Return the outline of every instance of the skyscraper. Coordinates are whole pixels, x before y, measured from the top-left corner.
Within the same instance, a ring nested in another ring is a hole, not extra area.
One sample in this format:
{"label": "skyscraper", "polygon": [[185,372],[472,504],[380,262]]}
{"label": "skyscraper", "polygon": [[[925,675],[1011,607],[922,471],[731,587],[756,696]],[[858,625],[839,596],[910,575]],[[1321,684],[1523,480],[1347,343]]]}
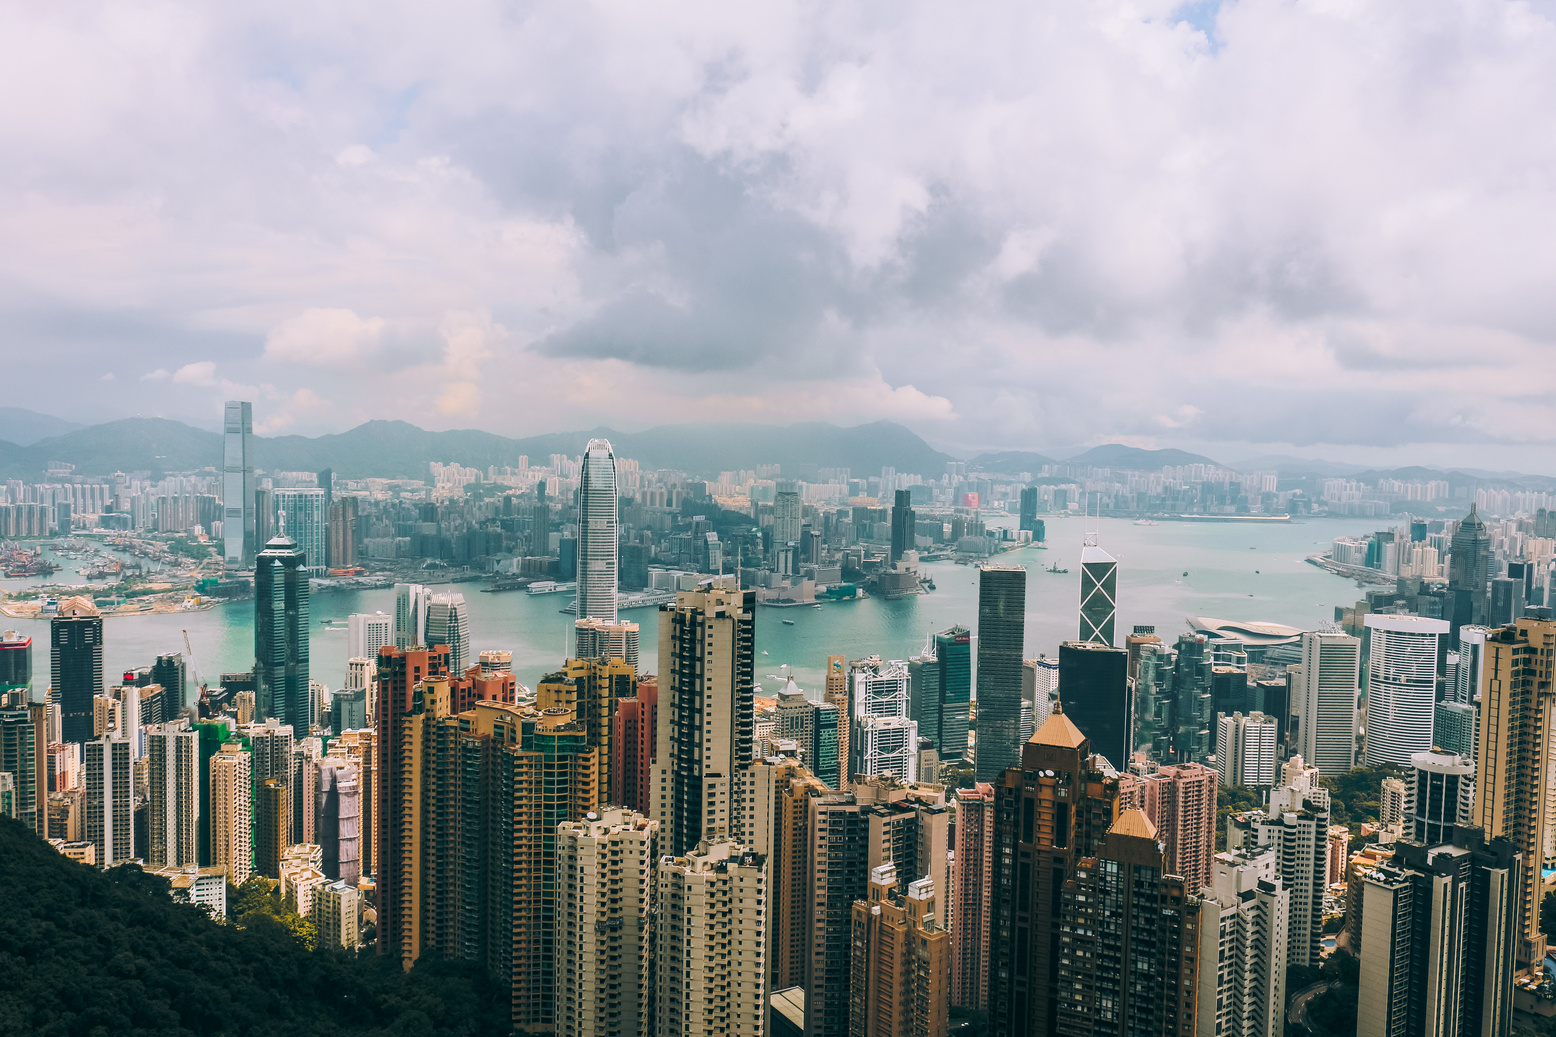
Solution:
{"label": "skyscraper", "polygon": [[318,777],[316,785],[316,840],[322,851],[322,871],[328,878],[346,881],[354,887],[361,875],[361,804],[362,792],[359,772],[356,764],[347,759],[330,756],[318,762]]}
{"label": "skyscraper", "polygon": [[302,556],[309,575],[322,577],[327,574],[326,558],[328,549],[326,498],[324,490],[313,488],[281,488],[272,490],[273,524],[277,537],[290,539]]}
{"label": "skyscraper", "polygon": [[252,404],[248,402],[228,401],[225,406],[222,495],[223,499],[223,555],[226,566],[244,568],[253,561],[257,546],[255,516],[255,482],[251,442],[252,436]]}
{"label": "skyscraper", "polygon": [[329,541],[329,561],[332,568],[343,568],[356,566],[358,561],[357,526],[359,515],[358,497],[348,497],[334,500],[331,506],[327,525]]}
{"label": "skyscraper", "polygon": [[967,752],[972,677],[971,634],[967,628],[956,626],[933,636],[926,653],[909,660],[910,690],[910,717],[918,724],[919,736],[933,741],[942,762],[963,759]]}
{"label": "skyscraper", "polygon": [[266,778],[256,784],[254,791],[254,823],[253,827],[254,867],[258,874],[279,879],[282,855],[294,843],[291,837],[292,821],[292,798],[289,784],[277,778]]}
{"label": "skyscraper", "polygon": [[309,730],[309,578],[304,555],[293,540],[283,535],[270,540],[256,559],[255,584],[255,652],[256,714],[261,718],[277,717],[303,738]]}
{"label": "skyscraper", "polygon": [[210,759],[210,784],[211,788],[213,865],[224,869],[230,882],[241,886],[253,873],[253,780],[250,754],[239,741],[228,741]]}
{"label": "skyscraper", "polygon": [[838,755],[840,763],[840,780],[839,789],[847,789],[851,784],[849,769],[851,727],[852,723],[851,706],[852,695],[850,691],[846,657],[839,655],[829,655],[827,661],[824,695],[824,700],[836,708],[838,716]]}
{"label": "skyscraper", "polygon": [[187,664],[181,653],[157,655],[151,671],[151,682],[163,688],[162,721],[176,720],[189,701],[188,694]]}
{"label": "skyscraper", "polygon": [[658,743],[653,768],[655,811],[668,854],[681,857],[705,839],[729,830],[729,789],[737,766],[753,759],[755,592],[740,590],[735,576],[706,580],[694,591],[679,593],[674,604],[660,607]]}
{"label": "skyscraper", "polygon": [[85,743],[93,738],[94,698],[103,693],[103,634],[102,619],[93,601],[83,597],[73,597],[59,603],[57,615],[51,620],[51,684],[60,708],[62,742]]}
{"label": "skyscraper", "polygon": [[1217,854],[1213,874],[1203,885],[1199,914],[1199,955],[1201,960],[1198,1015],[1202,1032],[1247,1037],[1275,1037],[1283,1032],[1284,1021],[1290,893],[1282,884],[1275,855],[1270,849],[1252,848],[1245,852]]}
{"label": "skyscraper", "polygon": [[148,834],[147,861],[151,866],[172,867],[199,866],[200,797],[198,736],[184,719],[158,725],[147,732]]}
{"label": "skyscraper", "polygon": [[[619,503],[617,483],[616,461],[609,442],[603,438],[589,441],[583,456],[579,490],[579,531],[576,616],[580,619],[593,618],[615,623],[618,616],[617,601],[619,544],[618,511]],[[576,654],[585,657],[580,647]]]}
{"label": "skyscraper", "polygon": [[1414,754],[1411,761],[1413,786],[1407,805],[1408,834],[1411,840],[1429,846],[1453,842],[1453,828],[1459,825],[1474,827],[1474,760],[1451,753],[1432,751]]}
{"label": "skyscraper", "polygon": [[382,612],[353,614],[348,617],[348,658],[376,659],[381,648],[386,646],[395,647],[394,617]]}
{"label": "skyscraper", "polygon": [[915,514],[911,505],[911,491],[903,489],[895,491],[894,504],[891,515],[891,532],[890,563],[894,564],[901,560],[904,552],[915,550]]}
{"label": "skyscraper", "polygon": [[1450,630],[1448,621],[1417,616],[1370,614],[1364,618],[1370,637],[1366,707],[1365,757],[1368,766],[1407,766],[1415,753],[1431,750],[1435,701],[1439,638]]}
{"label": "skyscraper", "polygon": [[1164,844],[1168,871],[1184,878],[1190,889],[1200,889],[1210,884],[1212,875],[1211,862],[1215,852],[1217,825],[1217,772],[1202,764],[1187,763],[1162,767],[1141,780],[1142,808],[1157,830],[1159,840]]}
{"label": "skyscraper", "polygon": [[767,1032],[768,1002],[765,950],[767,896],[766,863],[764,856],[733,843],[707,841],[685,854],[662,857],[654,870],[658,915],[652,926],[657,1037],[759,1037]]}
{"label": "skyscraper", "polygon": [[1255,846],[1274,849],[1281,885],[1290,892],[1287,950],[1289,965],[1316,966],[1321,958],[1323,896],[1328,884],[1327,858],[1330,809],[1329,792],[1322,788],[1297,788],[1286,786],[1272,790],[1267,809],[1229,819],[1227,835],[1227,849],[1251,852]]}
{"label": "skyscraper", "polygon": [[611,736],[615,751],[611,760],[612,774],[610,787],[615,801],[646,816],[651,809],[652,799],[651,769],[657,742],[658,685],[656,678],[645,678],[638,681],[635,697],[620,700]]}
{"label": "skyscraper", "polygon": [[1435,1033],[1502,1035],[1511,1033],[1515,952],[1519,934],[1518,892],[1524,865],[1514,848],[1503,838],[1485,843],[1479,829],[1461,828],[1451,832],[1451,841],[1431,847],[1408,841],[1397,843],[1393,857],[1366,872],[1363,878],[1357,1037],[1424,1037]]}
{"label": "skyscraper", "polygon": [[129,743],[116,735],[111,734],[82,744],[85,795],[83,801],[83,839],[94,844],[98,867],[110,868],[134,859],[136,855],[134,841],[132,769]]}
{"label": "skyscraper", "polygon": [[1493,561],[1489,531],[1478,515],[1476,507],[1472,502],[1468,515],[1460,523],[1450,540],[1449,579],[1449,593],[1452,605],[1450,624],[1450,644],[1456,644],[1459,628],[1471,624],[1480,625],[1488,622],[1489,582],[1493,575]]}
{"label": "skyscraper", "polygon": [[1095,535],[1088,535],[1081,557],[1079,621],[1079,641],[1094,642],[1112,646],[1114,642],[1117,604],[1117,562],[1113,557],[1096,545]]}
{"label": "skyscraper", "polygon": [[850,771],[854,779],[890,774],[900,780],[910,782],[917,779],[917,725],[909,717],[908,667],[901,661],[882,662],[876,657],[861,663],[855,663],[852,712],[854,729],[850,737],[851,752]]}
{"label": "skyscraper", "polygon": [[323,504],[324,542],[317,560],[327,568],[342,564],[335,559],[331,552],[331,543],[334,538],[331,524],[334,502],[334,474],[332,469],[326,468],[316,473],[316,484],[323,493]]}
{"label": "skyscraper", "polygon": [[791,480],[782,480],[777,483],[774,497],[772,535],[773,548],[775,553],[800,540],[803,509],[798,484]]}
{"label": "skyscraper", "polygon": [[612,809],[597,817],[560,824],[557,838],[558,960],[567,963],[558,978],[556,1011],[557,1031],[562,1037],[593,1037],[597,1034],[615,1034],[621,1037],[647,1037],[652,1016],[652,948],[658,824],[632,811]]}
{"label": "skyscraper", "polygon": [[640,635],[639,624],[621,620],[612,621],[595,618],[575,620],[575,629],[577,658],[583,659],[608,658],[621,658],[636,669],[639,665],[640,651]]}
{"label": "skyscraper", "polygon": [[1292,712],[1297,720],[1293,741],[1296,752],[1327,777],[1338,777],[1349,771],[1355,762],[1361,647],[1360,640],[1340,633],[1308,632],[1302,635],[1302,655],[1301,674],[1292,691]]}
{"label": "skyscraper", "polygon": [[[1553,807],[1547,766],[1552,743],[1552,711],[1556,704],[1556,622],[1520,618],[1514,625],[1487,633],[1481,686],[1480,725],[1476,767],[1475,824],[1490,838],[1504,837],[1532,868],[1545,860],[1548,823]],[[1546,956],[1546,939],[1542,932],[1539,914],[1541,883],[1526,880],[1520,888],[1518,963],[1537,968]]]}
{"label": "skyscraper", "polygon": [[973,788],[956,790],[958,805],[951,893],[948,897],[952,930],[951,1002],[954,1006],[981,1012],[987,1010],[989,1001],[990,915],[993,866],[994,790],[989,783],[976,783]]}
{"label": "skyscraper", "polygon": [[1223,785],[1256,788],[1273,786],[1276,770],[1276,718],[1257,712],[1247,714],[1235,712],[1218,716],[1217,766]]}
{"label": "skyscraper", "polygon": [[950,1001],[950,938],[932,879],[920,878],[899,889],[898,870],[890,863],[884,863],[871,870],[867,901],[855,901],[852,912],[850,1034],[860,1037],[943,1037],[947,1033]]}
{"label": "skyscraper", "polygon": [[426,637],[427,611],[430,604],[431,593],[423,585],[403,583],[395,585],[396,599],[396,611],[394,619],[394,646],[402,650],[427,646]]}
{"label": "skyscraper", "polygon": [[1021,694],[1026,590],[1025,567],[986,565],[980,569],[978,621],[976,771],[978,781],[991,781],[1020,759]]}
{"label": "skyscraper", "polygon": [[1069,641],[1061,644],[1059,654],[1059,676],[1060,692],[1069,721],[1086,733],[1092,751],[1106,758],[1111,765],[1121,771],[1127,769],[1133,749],[1134,717],[1133,689],[1127,678],[1127,652],[1100,642]]}
{"label": "skyscraper", "polygon": [[41,703],[0,709],[0,771],[12,775],[14,783],[16,817],[41,835],[47,835],[49,776],[47,741],[41,720],[43,708]]}
{"label": "skyscraper", "polygon": [[433,594],[427,610],[426,636],[430,644],[444,646],[449,650],[449,674],[462,674],[472,663],[469,627],[469,607],[462,593],[452,592]]}
{"label": "skyscraper", "polygon": [[32,638],[7,629],[0,636],[0,703],[8,693],[20,691],[24,700],[30,698],[32,679]]}

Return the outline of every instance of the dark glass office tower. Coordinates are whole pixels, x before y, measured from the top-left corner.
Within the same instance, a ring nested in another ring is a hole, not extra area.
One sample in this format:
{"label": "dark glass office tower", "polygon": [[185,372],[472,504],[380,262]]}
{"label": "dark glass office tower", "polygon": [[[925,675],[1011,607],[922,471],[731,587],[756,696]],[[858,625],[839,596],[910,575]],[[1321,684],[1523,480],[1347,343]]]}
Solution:
{"label": "dark glass office tower", "polygon": [[27,700],[30,696],[32,677],[32,638],[12,631],[5,631],[0,637],[0,702],[11,692],[19,692],[19,700]]}
{"label": "dark glass office tower", "polygon": [[287,536],[278,536],[269,541],[256,560],[255,587],[255,669],[257,719],[277,718],[304,738],[309,730],[309,590],[306,558],[294,541]]}
{"label": "dark glass office tower", "polygon": [[894,504],[891,516],[891,549],[890,562],[897,563],[905,551],[914,550],[915,544],[915,514],[911,506],[911,492],[907,490],[896,490]]}
{"label": "dark glass office tower", "polygon": [[1450,638],[1452,645],[1457,645],[1459,627],[1472,624],[1481,625],[1487,623],[1488,605],[1488,592],[1492,563],[1489,532],[1473,504],[1451,539],[1449,567],[1449,589],[1452,606]]}
{"label": "dark glass office tower", "polygon": [[977,697],[976,780],[990,782],[1020,761],[1020,737],[1026,572],[1022,566],[984,565],[980,572],[977,669]]}
{"label": "dark glass office tower", "polygon": [[919,735],[933,741],[942,762],[965,758],[968,740],[972,661],[971,656],[971,631],[959,625],[933,636],[932,652],[909,660],[910,690],[909,716],[918,724]]}
{"label": "dark glass office tower", "polygon": [[158,655],[151,669],[151,682],[163,688],[162,714],[165,721],[175,720],[187,702],[187,666],[181,653]]}
{"label": "dark glass office tower", "polygon": [[89,599],[77,597],[63,601],[51,623],[51,684],[61,709],[61,737],[64,742],[84,743],[93,739],[93,697],[103,694],[102,619],[95,605]]}
{"label": "dark glass office tower", "polygon": [[1034,532],[1033,540],[1041,540],[1036,534],[1038,529],[1037,514],[1039,502],[1039,495],[1037,486],[1023,488],[1020,493],[1019,504],[1019,530]]}
{"label": "dark glass office tower", "polygon": [[1126,769],[1132,750],[1134,719],[1133,693],[1127,678],[1127,651],[1092,642],[1072,641],[1061,643],[1059,657],[1059,686],[1065,714],[1079,728],[1087,733],[1093,752],[1103,755],[1120,773]]}

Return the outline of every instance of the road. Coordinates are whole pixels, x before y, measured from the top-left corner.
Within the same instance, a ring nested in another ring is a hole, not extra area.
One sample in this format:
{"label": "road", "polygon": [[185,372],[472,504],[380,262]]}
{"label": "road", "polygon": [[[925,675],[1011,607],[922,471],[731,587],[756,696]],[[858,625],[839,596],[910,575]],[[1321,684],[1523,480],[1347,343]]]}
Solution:
{"label": "road", "polygon": [[1323,1037],[1308,1024],[1307,1014],[1311,1001],[1333,986],[1332,981],[1322,981],[1300,990],[1292,999],[1287,1012],[1288,1023],[1301,1028],[1313,1037]]}

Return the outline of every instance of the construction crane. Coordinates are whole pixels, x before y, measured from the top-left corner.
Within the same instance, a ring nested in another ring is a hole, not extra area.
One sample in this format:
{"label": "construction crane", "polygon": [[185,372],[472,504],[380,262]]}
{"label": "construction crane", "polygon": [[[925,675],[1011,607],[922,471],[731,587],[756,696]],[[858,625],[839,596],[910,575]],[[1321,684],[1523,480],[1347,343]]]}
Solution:
{"label": "construction crane", "polygon": [[182,632],[190,670],[193,674],[202,700],[206,698],[206,684],[201,680],[187,630],[185,628]]}

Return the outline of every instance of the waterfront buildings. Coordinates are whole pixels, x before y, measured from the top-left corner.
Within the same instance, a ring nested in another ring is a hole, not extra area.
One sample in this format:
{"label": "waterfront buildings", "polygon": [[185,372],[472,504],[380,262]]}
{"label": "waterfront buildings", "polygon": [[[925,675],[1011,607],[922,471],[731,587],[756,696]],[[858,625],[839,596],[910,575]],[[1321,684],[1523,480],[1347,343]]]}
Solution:
{"label": "waterfront buildings", "polygon": [[1368,614],[1364,621],[1370,637],[1366,705],[1365,759],[1368,766],[1407,766],[1415,753],[1431,751],[1435,707],[1439,636],[1449,633],[1448,621],[1417,616]]}
{"label": "waterfront buildings", "polygon": [[94,698],[103,694],[103,620],[92,600],[82,597],[72,597],[59,603],[57,614],[51,620],[51,685],[60,709],[61,741],[84,744],[94,738]]}
{"label": "waterfront buildings", "polygon": [[254,667],[257,715],[263,719],[275,717],[303,735],[309,731],[309,644],[310,624],[308,571],[305,567],[305,558],[297,543],[283,535],[270,540],[256,558],[255,582]]}
{"label": "waterfront buildings", "polygon": [[1065,710],[1070,722],[1085,732],[1092,751],[1106,758],[1113,767],[1120,770],[1127,768],[1132,753],[1135,721],[1133,688],[1127,678],[1127,652],[1100,642],[1069,641],[1061,643],[1059,653],[1059,682]]}
{"label": "waterfront buildings", "polygon": [[[1487,633],[1482,677],[1474,823],[1491,839],[1505,838],[1532,869],[1546,860],[1548,831],[1553,808],[1548,772],[1552,741],[1552,711],[1556,706],[1556,622],[1521,617],[1514,625]],[[1532,881],[1524,883],[1520,890],[1518,963],[1538,969],[1546,956],[1546,939],[1540,928],[1541,885]]]}
{"label": "waterfront buildings", "polygon": [[326,492],[317,488],[279,488],[271,491],[271,504],[273,511],[273,528],[280,538],[289,539],[303,557],[307,575],[321,577],[327,575],[327,555],[328,549]]}
{"label": "waterfront buildings", "polygon": [[980,568],[979,587],[977,678],[978,718],[976,748],[976,773],[978,781],[991,781],[1019,760],[1026,588],[1026,569],[1020,566],[985,565]]}
{"label": "waterfront buildings", "polygon": [[891,513],[891,536],[889,561],[893,566],[902,560],[904,553],[915,550],[915,514],[911,504],[912,495],[910,490],[900,489],[895,491],[893,507]]}
{"label": "waterfront buildings", "polygon": [[469,608],[463,594],[456,592],[432,594],[426,613],[425,634],[428,644],[446,646],[449,654],[448,665],[450,674],[462,674],[471,665],[472,655],[469,628]]}
{"label": "waterfront buildings", "polygon": [[1302,660],[1300,673],[1293,672],[1292,713],[1297,721],[1293,739],[1297,753],[1327,777],[1343,776],[1355,764],[1361,648],[1360,639],[1339,633],[1307,632],[1302,635]]}
{"label": "waterfront buildings", "polygon": [[222,482],[222,539],[224,560],[228,568],[244,568],[251,564],[257,549],[255,514],[255,485],[252,449],[252,403],[229,400],[225,405]]}
{"label": "waterfront buildings", "polygon": [[380,649],[386,646],[396,647],[394,632],[394,617],[382,612],[370,613],[356,613],[348,616],[348,659],[376,659]]}
{"label": "waterfront buildings", "polygon": [[420,584],[401,583],[395,585],[396,609],[394,620],[394,645],[401,650],[427,646],[426,633],[427,615],[432,593]]}

